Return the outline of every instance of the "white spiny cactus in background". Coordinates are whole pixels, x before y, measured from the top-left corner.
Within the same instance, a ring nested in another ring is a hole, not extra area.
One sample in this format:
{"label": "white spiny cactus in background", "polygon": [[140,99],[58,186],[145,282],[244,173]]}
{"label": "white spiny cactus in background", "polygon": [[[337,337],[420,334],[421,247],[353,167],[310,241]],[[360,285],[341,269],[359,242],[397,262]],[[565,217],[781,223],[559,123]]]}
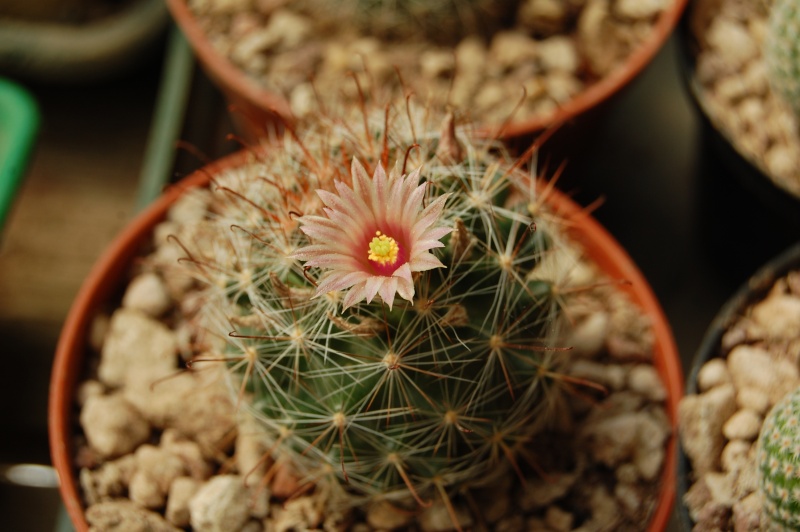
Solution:
{"label": "white spiny cactus in background", "polygon": [[767,521],[761,525],[764,530],[800,530],[800,389],[797,389],[778,402],[768,414],[762,426],[757,446],[757,462],[759,485],[764,501],[764,515]]}
{"label": "white spiny cactus in background", "polygon": [[770,12],[768,27],[764,43],[764,55],[768,71],[768,76],[772,89],[789,104],[796,114],[800,116],[800,3],[796,0],[773,0]]}

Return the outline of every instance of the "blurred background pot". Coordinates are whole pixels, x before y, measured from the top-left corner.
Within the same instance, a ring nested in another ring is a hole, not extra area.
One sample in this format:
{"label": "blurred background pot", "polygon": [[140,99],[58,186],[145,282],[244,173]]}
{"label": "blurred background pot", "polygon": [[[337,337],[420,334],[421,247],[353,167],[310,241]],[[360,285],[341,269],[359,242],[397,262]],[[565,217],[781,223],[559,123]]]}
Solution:
{"label": "blurred background pot", "polygon": [[[567,131],[576,130],[581,119],[599,108],[631,82],[649,63],[664,44],[679,20],[687,0],[656,2],[618,2],[613,9],[603,0],[588,2],[581,19],[577,19],[575,3],[530,0],[511,4],[521,6],[519,20],[528,19],[527,31],[503,31],[503,40],[481,50],[474,40],[442,53],[418,52],[423,71],[428,72],[437,88],[432,93],[446,94],[459,108],[472,110],[471,120],[484,128],[486,134],[507,138],[524,138],[557,126]],[[319,86],[319,72],[303,66],[286,70],[296,77],[291,96],[282,94],[280,90],[267,88],[216,47],[220,38],[210,38],[206,28],[229,24],[241,29],[254,24],[252,17],[221,12],[219,25],[210,20],[200,21],[186,0],[167,0],[171,14],[189,41],[201,64],[229,101],[240,132],[251,139],[269,132],[275,123],[301,116],[309,101],[326,91]],[[369,91],[365,85],[383,76],[396,78],[393,60],[370,62],[371,51],[381,45],[373,39],[360,39],[356,47],[360,47],[359,64],[352,69],[365,68],[373,71],[361,81],[361,90]],[[452,82],[454,72],[460,72],[462,62],[479,69],[475,75],[461,75],[462,79],[474,78],[483,91],[470,101],[461,101],[459,82]],[[491,81],[492,71],[517,70],[512,91],[503,92],[496,81]],[[277,58],[265,52],[255,59],[263,70]],[[296,60],[283,60],[293,66],[319,62],[299,54]],[[615,36],[621,20],[631,21],[629,16],[642,17]],[[336,91],[353,80],[342,73],[333,85]],[[592,41],[574,43],[573,36],[586,32]],[[481,65],[487,54],[495,52],[503,57]],[[538,73],[552,67],[552,79],[537,78]],[[598,55],[598,51],[618,53],[618,61]],[[402,83],[408,88],[417,77],[404,74]],[[258,50],[258,36],[252,36],[246,45]],[[459,50],[476,60],[458,61]],[[629,10],[617,20],[612,20],[612,14],[623,9]],[[480,108],[491,109],[494,116],[484,115]],[[351,57],[338,57],[341,61],[353,63]],[[209,3],[196,3],[207,8]],[[262,79],[271,82],[266,74]]]}
{"label": "blurred background pot", "polygon": [[708,145],[729,172],[732,180],[727,186],[741,187],[749,195],[752,208],[748,214],[780,217],[785,223],[800,227],[800,128],[789,104],[783,101],[772,87],[765,57],[765,36],[769,31],[769,17],[771,2],[737,2],[730,0],[692,0],[688,5],[680,25],[681,63],[685,84],[701,120]]}
{"label": "blurred background pot", "polygon": [[[100,258],[87,278],[74,302],[63,328],[55,356],[51,380],[49,411],[49,430],[52,459],[61,481],[60,490],[71,520],[80,532],[88,529],[78,482],[78,468],[75,462],[76,390],[86,363],[91,321],[98,311],[113,305],[127,279],[131,265],[150,241],[154,227],[165,217],[168,209],[184,192],[193,187],[204,186],[221,170],[242,165],[253,153],[242,150],[205,167],[168,190],[129,224]],[[665,407],[673,432],[665,452],[657,506],[652,512],[648,530],[665,531],[673,509],[675,490],[675,476],[677,405],[682,396],[684,380],[680,360],[670,328],[648,283],[623,249],[586,211],[561,194],[553,191],[548,202],[556,211],[573,221],[568,232],[583,248],[589,258],[612,279],[624,279],[629,282],[619,286],[651,321],[654,338],[654,365],[663,382],[668,394]]]}
{"label": "blurred background pot", "polygon": [[[800,338],[770,337],[773,333],[762,321],[778,322],[800,317],[800,241],[764,264],[741,286],[721,308],[709,326],[695,355],[686,383],[686,395],[679,408],[681,439],[678,461],[678,516],[685,531],[710,525],[722,530],[749,529],[743,523],[758,527],[761,505],[743,501],[756,490],[756,464],[753,456],[757,431],[745,439],[728,422],[736,416],[745,417],[744,410],[752,410],[737,393],[746,387],[733,366],[744,366],[743,371],[762,374],[773,371],[783,375],[772,383],[773,393],[786,388],[789,393],[800,381],[796,369],[796,362],[788,361],[788,371],[783,371],[784,357],[791,358],[790,350],[800,344]],[[733,498],[722,502],[708,493],[708,487],[714,482]],[[740,447],[740,460],[745,460],[738,471],[731,468],[733,449]],[[758,428],[767,409],[780,398],[770,396],[759,415]],[[779,308],[783,320],[767,318],[770,312]],[[777,300],[788,293],[795,304],[786,306],[786,301]],[[736,362],[727,363],[729,355],[738,349]],[[701,452],[699,443],[711,452]],[[757,359],[762,363],[746,364]]]}

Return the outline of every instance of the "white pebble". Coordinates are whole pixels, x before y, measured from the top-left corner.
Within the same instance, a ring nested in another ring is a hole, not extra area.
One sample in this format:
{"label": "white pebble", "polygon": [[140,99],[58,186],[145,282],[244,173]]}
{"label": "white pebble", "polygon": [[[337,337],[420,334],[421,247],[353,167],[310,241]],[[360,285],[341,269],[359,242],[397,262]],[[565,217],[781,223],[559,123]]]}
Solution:
{"label": "white pebble", "polygon": [[172,303],[165,285],[159,276],[153,273],[148,272],[137,276],[130,281],[122,300],[122,306],[129,309],[133,309],[141,311],[153,318],[157,318],[165,313],[170,307]]}
{"label": "white pebble", "polygon": [[664,401],[667,397],[667,393],[662,381],[656,369],[652,365],[635,365],[628,374],[628,385],[631,390],[645,397],[651,401],[656,402]]}
{"label": "white pebble", "polygon": [[730,440],[740,440],[753,441],[758,435],[762,421],[761,417],[754,411],[747,409],[742,409],[733,414],[723,426],[723,434]]}
{"label": "white pebble", "polygon": [[718,386],[731,383],[731,377],[727,366],[724,360],[719,358],[713,358],[704,364],[698,372],[697,379],[698,391],[704,392]]}

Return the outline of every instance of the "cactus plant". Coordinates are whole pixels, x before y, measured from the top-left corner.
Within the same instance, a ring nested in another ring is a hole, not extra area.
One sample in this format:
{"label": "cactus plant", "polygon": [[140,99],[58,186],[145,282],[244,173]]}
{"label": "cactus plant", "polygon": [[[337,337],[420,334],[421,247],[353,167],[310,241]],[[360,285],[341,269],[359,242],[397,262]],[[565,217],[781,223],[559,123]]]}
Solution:
{"label": "cactus plant", "polygon": [[190,272],[203,283],[201,314],[205,328],[226,341],[192,363],[224,360],[239,402],[258,419],[274,452],[289,459],[306,480],[335,487],[338,500],[359,501],[366,497],[413,500],[422,505],[484,478],[505,462],[520,470],[530,443],[553,419],[566,391],[591,385],[560,371],[567,352],[561,343],[570,303],[598,278],[563,235],[563,221],[544,204],[548,188],[490,140],[474,140],[455,130],[452,114],[432,128],[433,112],[400,112],[393,108],[348,122],[323,120],[305,135],[287,134],[283,144],[245,166],[214,179],[220,201],[213,217],[181,239]]}
{"label": "cactus plant", "polygon": [[765,419],[758,439],[757,456],[757,469],[759,477],[759,485],[763,498],[764,515],[777,529],[794,530],[800,529],[800,471],[798,460],[800,451],[800,387],[787,395],[773,407]]}
{"label": "cactus plant", "polygon": [[786,101],[796,114],[800,116],[800,4],[794,0],[774,0],[770,12],[767,32],[764,43],[764,55],[767,67],[769,81],[772,89]]}

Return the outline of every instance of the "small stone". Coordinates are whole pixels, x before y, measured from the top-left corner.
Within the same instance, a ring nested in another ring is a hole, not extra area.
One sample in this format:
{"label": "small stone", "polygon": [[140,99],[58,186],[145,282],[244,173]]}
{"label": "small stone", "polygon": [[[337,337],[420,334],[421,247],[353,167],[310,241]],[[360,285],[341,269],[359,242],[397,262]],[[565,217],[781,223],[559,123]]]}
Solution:
{"label": "small stone", "polygon": [[490,62],[503,69],[510,69],[518,67],[521,64],[530,61],[536,61],[538,43],[523,32],[515,31],[504,31],[496,34],[492,40],[490,49],[489,50]]}
{"label": "small stone", "polygon": [[624,18],[637,20],[646,19],[652,19],[656,17],[667,7],[667,0],[617,0],[614,6],[615,12],[619,17]]}
{"label": "small stone", "polygon": [[137,471],[131,479],[129,486],[129,497],[131,501],[144,508],[156,510],[164,506],[166,499],[165,493],[160,488],[155,479],[145,472],[141,471]]}
{"label": "small stone", "polygon": [[658,371],[651,365],[643,364],[634,366],[630,371],[628,375],[628,387],[633,391],[642,395],[652,402],[659,402],[664,401],[667,397],[667,393]]}
{"label": "small stone", "polygon": [[748,409],[742,409],[733,414],[725,423],[722,430],[725,437],[731,440],[742,440],[753,441],[758,435],[762,422],[761,416],[757,413]]}
{"label": "small stone", "polygon": [[738,406],[743,409],[751,410],[763,416],[769,408],[770,402],[768,395],[761,390],[751,387],[744,387],[739,389],[736,397]]}
{"label": "small stone", "polygon": [[591,510],[591,518],[583,525],[582,529],[589,530],[614,530],[620,518],[620,511],[619,506],[616,501],[603,486],[597,486],[592,489],[589,498],[589,506]]}
{"label": "small stone", "polygon": [[579,473],[548,473],[547,479],[534,479],[530,480],[524,484],[519,494],[518,503],[519,507],[525,512],[530,512],[545,507],[565,495],[575,484],[579,477]]}
{"label": "small stone", "polygon": [[569,101],[583,90],[583,83],[576,77],[566,72],[556,71],[552,71],[544,80],[544,84],[547,90],[547,93],[550,98],[559,103],[565,103]]}
{"label": "small stone", "polygon": [[606,364],[583,359],[577,359],[569,366],[569,372],[572,377],[585,380],[601,386],[603,386],[615,391],[624,389],[626,378],[625,370],[622,366],[615,364]]}
{"label": "small stone", "polygon": [[759,54],[759,46],[754,40],[745,26],[737,21],[728,18],[718,17],[713,20],[705,36],[708,45],[726,58],[729,63],[736,65],[742,65]]}
{"label": "small stone", "polygon": [[684,449],[692,464],[695,474],[700,475],[718,468],[720,454],[725,443],[722,433],[722,426],[736,409],[734,389],[732,385],[721,385],[713,388],[700,395],[689,395],[683,398],[679,405],[678,417],[679,421],[679,432]]}
{"label": "small stone", "polygon": [[97,380],[88,380],[79,384],[76,394],[76,400],[79,405],[84,405],[87,400],[91,397],[104,395],[105,391],[105,386]]}
{"label": "small stone", "polygon": [[366,518],[369,525],[378,530],[394,530],[406,527],[412,520],[413,514],[407,510],[397,507],[386,501],[377,501],[369,505]]}
{"label": "small stone", "polygon": [[[307,496],[292,499],[286,502],[283,506],[283,511],[281,515],[281,524],[275,527],[278,530],[298,530],[317,529],[323,518],[319,505],[315,499]],[[285,528],[288,524],[289,528]]]}
{"label": "small stone", "polygon": [[190,518],[191,525],[195,530],[211,532],[225,532],[238,529],[248,520],[249,516],[247,505],[247,492],[241,477],[230,475],[219,475],[212,478],[201,486],[189,502]]}
{"label": "small stone", "polygon": [[190,477],[179,477],[174,480],[170,487],[168,495],[165,516],[168,521],[174,525],[181,528],[187,528],[190,524],[190,517],[189,502],[199,489],[201,485],[201,482]]}
{"label": "small stone", "polygon": [[556,506],[549,506],[545,513],[545,524],[552,530],[560,532],[565,532],[573,529],[574,516],[570,513]]}
{"label": "small stone", "polygon": [[771,406],[800,384],[800,376],[796,365],[786,360],[773,358],[767,351],[760,347],[747,345],[739,345],[728,354],[728,366],[730,370],[733,383],[737,389],[752,387],[761,391],[768,396]]}
{"label": "small stone", "polygon": [[761,520],[763,504],[763,500],[760,492],[755,491],[735,503],[732,508],[733,518],[733,527],[736,532],[756,532],[761,530]]}
{"label": "small stone", "polygon": [[122,306],[126,308],[142,311],[150,317],[157,318],[164,314],[170,307],[172,303],[166,288],[160,277],[154,273],[143,273],[132,279],[127,288],[122,300]]}
{"label": "small stone", "polygon": [[522,3],[518,10],[517,19],[518,24],[529,29],[538,34],[551,35],[564,31],[568,24],[568,8],[565,2],[557,0],[527,0]]}
{"label": "small stone", "polygon": [[567,345],[572,346],[572,353],[577,356],[592,358],[600,354],[604,346],[610,323],[610,318],[606,312],[593,312],[576,324],[566,341]]}
{"label": "small stone", "polygon": [[141,508],[131,501],[123,500],[116,500],[98,503],[87,508],[85,516],[91,530],[105,531],[120,530],[135,532],[180,532],[180,530],[169,523],[160,515],[152,511]]}
{"label": "small stone", "polygon": [[150,426],[137,409],[133,406],[119,394],[104,396],[92,396],[87,399],[80,414],[80,422],[90,446],[105,458],[114,458],[130,453],[150,437]]}
{"label": "small stone", "polygon": [[445,50],[437,49],[435,50],[427,50],[423,52],[419,59],[422,75],[428,78],[450,77],[455,70],[456,64],[455,57],[451,50]]}
{"label": "small stone", "polygon": [[176,457],[180,460],[187,475],[196,480],[205,480],[211,475],[212,467],[204,458],[202,450],[197,442],[182,438],[178,434],[176,430],[167,428],[162,435],[161,439],[160,446],[164,451]]}
{"label": "small stone", "polygon": [[111,387],[138,386],[145,389],[158,380],[171,374],[177,369],[176,342],[173,333],[162,323],[137,310],[121,308],[114,312],[107,337],[103,347],[98,373],[101,382]]}
{"label": "small stone", "polygon": [[526,527],[525,517],[519,513],[514,515],[511,515],[500,520],[495,523],[493,528],[494,532],[526,532],[530,530],[541,530],[542,528],[536,528]]}
{"label": "small stone", "polygon": [[186,468],[184,463],[179,457],[164,449],[153,445],[146,444],[141,446],[137,449],[135,454],[138,471],[144,473],[155,482],[163,494],[167,493],[172,482],[179,477],[187,474]]}
{"label": "small stone", "polygon": [[721,455],[721,466],[724,472],[733,472],[741,470],[748,462],[748,456],[751,446],[751,442],[740,440],[732,440],[727,443],[724,448]]}
{"label": "small stone", "polygon": [[463,530],[472,527],[472,520],[471,516],[467,510],[461,506],[455,505],[454,510],[457,523],[454,523],[449,511],[443,502],[437,501],[422,512],[419,517],[419,526],[423,532],[444,532],[459,529]]}
{"label": "small stone", "polygon": [[96,469],[82,468],[79,475],[79,482],[89,505],[106,500],[120,498],[126,491],[131,478],[135,470],[135,459],[133,455],[127,454],[118,459],[104,463]]}
{"label": "small stone", "polygon": [[800,298],[789,295],[779,294],[770,296],[752,307],[752,317],[766,332],[768,337],[772,339],[788,339],[800,336]]}
{"label": "small stone", "polygon": [[734,492],[730,476],[726,473],[714,472],[708,472],[703,476],[703,480],[708,488],[710,496],[712,502],[722,505],[730,507],[735,500],[733,493]]}
{"label": "small stone", "polygon": [[718,532],[728,529],[731,516],[731,507],[726,505],[710,502],[699,509],[694,519],[695,522],[691,532]]}
{"label": "small stone", "polygon": [[[175,404],[175,409],[170,411],[166,422],[187,438],[195,441],[203,452],[204,456],[210,457],[218,452],[227,450],[235,442],[236,428],[236,414],[229,390],[222,380],[213,380],[203,386],[199,385],[183,394]],[[198,382],[202,382],[201,376],[197,375]]]}
{"label": "small stone", "polygon": [[698,391],[704,392],[714,387],[731,383],[731,377],[727,365],[723,359],[717,358],[712,358],[703,365],[698,372],[697,379]]}
{"label": "small stone", "polygon": [[641,508],[642,498],[640,491],[635,485],[620,483],[615,486],[614,490],[614,494],[617,500],[620,504],[624,512],[628,517],[635,518],[638,514]]}
{"label": "small stone", "polygon": [[498,482],[493,485],[488,486],[475,491],[475,495],[477,500],[481,516],[485,522],[492,524],[497,522],[511,513],[512,503],[512,498],[510,492],[512,486],[513,472],[506,470],[502,478],[507,479],[507,482]]}
{"label": "small stone", "polygon": [[269,451],[265,435],[252,417],[248,416],[240,422],[235,447],[235,452],[234,456],[238,472],[248,479],[252,479],[248,484],[259,483],[271,462],[267,459]]}
{"label": "small stone", "polygon": [[316,98],[312,83],[301,83],[292,89],[289,100],[289,104],[293,114],[299,117],[303,117],[310,116],[317,108]]}
{"label": "small stone", "polygon": [[615,475],[618,481],[619,482],[625,484],[634,484],[639,481],[640,477],[637,469],[635,465],[628,463],[620,465],[616,470]]}
{"label": "small stone", "polygon": [[711,494],[708,486],[702,477],[694,482],[683,496],[683,502],[686,506],[692,520],[696,522],[701,511],[705,507],[711,502]]}
{"label": "small stone", "polygon": [[574,43],[573,39],[565,36],[556,36],[538,42],[538,56],[543,68],[549,71],[558,71],[570,73],[575,73],[578,69],[580,62],[579,55]]}

